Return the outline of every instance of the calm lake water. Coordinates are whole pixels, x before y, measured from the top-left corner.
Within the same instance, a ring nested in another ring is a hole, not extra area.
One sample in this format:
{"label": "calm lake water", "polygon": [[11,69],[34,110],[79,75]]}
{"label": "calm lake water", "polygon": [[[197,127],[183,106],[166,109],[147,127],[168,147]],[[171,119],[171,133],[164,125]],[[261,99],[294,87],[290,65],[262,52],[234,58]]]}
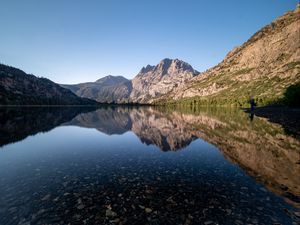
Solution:
{"label": "calm lake water", "polygon": [[300,194],[300,141],[286,134],[280,125],[271,123],[262,118],[252,117],[238,109],[215,108],[197,109],[174,109],[143,107],[135,108],[121,107],[93,108],[71,107],[0,108],[0,225],[33,224],[158,224],[206,224],[297,224],[299,214]]}

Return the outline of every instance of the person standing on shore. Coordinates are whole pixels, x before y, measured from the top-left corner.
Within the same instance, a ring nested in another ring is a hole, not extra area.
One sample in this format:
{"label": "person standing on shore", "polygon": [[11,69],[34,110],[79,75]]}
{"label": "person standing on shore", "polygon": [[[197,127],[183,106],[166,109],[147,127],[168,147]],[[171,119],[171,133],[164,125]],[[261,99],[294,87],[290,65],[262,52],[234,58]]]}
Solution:
{"label": "person standing on shore", "polygon": [[255,101],[253,97],[251,97],[249,103],[250,103],[250,107],[251,111],[253,111],[255,106]]}

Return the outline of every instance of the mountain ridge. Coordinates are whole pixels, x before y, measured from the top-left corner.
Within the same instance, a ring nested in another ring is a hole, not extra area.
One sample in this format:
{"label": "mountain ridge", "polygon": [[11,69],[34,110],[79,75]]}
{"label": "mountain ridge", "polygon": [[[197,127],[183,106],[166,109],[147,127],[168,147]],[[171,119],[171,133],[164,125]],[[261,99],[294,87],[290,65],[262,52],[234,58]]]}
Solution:
{"label": "mountain ridge", "polygon": [[28,74],[21,70],[14,67],[8,66],[0,63],[0,105],[88,105],[86,104],[94,105],[98,103],[93,100],[89,99],[81,98],[76,95],[69,90],[64,88],[57,84],[46,78],[39,78],[31,74]]}
{"label": "mountain ridge", "polygon": [[199,74],[198,70],[194,70],[192,66],[182,60],[165,58],[156,65],[155,66],[149,65],[143,67],[135,77],[131,81],[121,76],[115,76],[109,75],[101,78],[93,82],[89,82],[70,85],[61,84],[62,87],[70,89],[74,93],[81,97],[91,98],[100,102],[115,103],[126,103],[130,102],[147,103],[153,97],[160,96],[177,85],[181,85],[190,78]]}

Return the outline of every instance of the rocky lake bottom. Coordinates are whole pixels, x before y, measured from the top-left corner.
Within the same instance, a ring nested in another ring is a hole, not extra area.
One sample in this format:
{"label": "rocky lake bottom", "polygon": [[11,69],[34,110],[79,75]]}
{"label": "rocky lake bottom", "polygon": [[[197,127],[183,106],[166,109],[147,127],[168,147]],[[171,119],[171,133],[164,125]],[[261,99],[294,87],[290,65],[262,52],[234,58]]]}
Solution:
{"label": "rocky lake bottom", "polygon": [[207,225],[220,224],[298,224],[300,220],[300,185],[299,181],[300,157],[300,141],[278,124],[272,123],[265,119],[251,116],[239,109],[171,109],[151,107],[107,107],[103,108],[61,107],[0,108],[0,225],[27,224],[151,224],[155,225],[164,224],[203,224]]}

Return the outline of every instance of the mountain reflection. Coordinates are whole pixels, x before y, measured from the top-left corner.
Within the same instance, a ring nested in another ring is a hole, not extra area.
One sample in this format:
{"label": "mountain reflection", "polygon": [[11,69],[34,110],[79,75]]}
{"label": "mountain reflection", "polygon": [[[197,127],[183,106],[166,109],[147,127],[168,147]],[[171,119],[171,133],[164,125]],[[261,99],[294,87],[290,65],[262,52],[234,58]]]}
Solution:
{"label": "mountain reflection", "polygon": [[46,132],[60,125],[65,122],[70,120],[74,117],[81,113],[87,112],[95,110],[95,108],[71,107],[0,107],[0,147],[7,144],[15,142],[20,141],[30,135],[34,135],[40,132]]}
{"label": "mountain reflection", "polygon": [[138,136],[142,143],[144,143],[148,145],[153,144],[160,148],[161,150],[166,151],[173,150],[173,151],[181,149],[189,145],[194,140],[198,137],[192,134],[182,121],[175,120],[171,117],[160,111],[149,107],[135,108],[126,108],[119,107],[115,108],[101,108],[93,112],[79,115],[72,120],[63,125],[73,125],[88,128],[94,128],[108,135],[117,134],[122,134],[128,131],[132,131]]}
{"label": "mountain reflection", "polygon": [[178,150],[186,147],[195,139],[200,138],[218,147],[227,159],[237,164],[249,174],[274,192],[286,197],[292,203],[299,206],[300,186],[299,172],[300,146],[299,140],[285,134],[281,126],[271,123],[264,119],[256,118],[251,122],[247,114],[237,109],[209,108],[200,110],[184,109],[173,109],[149,107],[130,108],[124,107],[110,107],[97,109],[89,108],[26,108],[21,110],[17,108],[0,110],[0,146],[20,140],[29,135],[33,135],[42,131],[48,131],[57,126],[62,125],[67,126],[71,125],[89,128],[94,128],[108,135],[116,134],[120,135],[131,130],[143,143],[155,145],[163,151]]}

